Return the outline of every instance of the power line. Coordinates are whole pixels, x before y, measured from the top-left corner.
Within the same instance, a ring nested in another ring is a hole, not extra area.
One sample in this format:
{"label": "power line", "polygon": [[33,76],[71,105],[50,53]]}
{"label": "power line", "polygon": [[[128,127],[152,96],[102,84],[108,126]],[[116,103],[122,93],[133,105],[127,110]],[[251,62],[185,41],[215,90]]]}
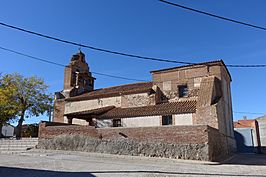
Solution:
{"label": "power line", "polygon": [[134,81],[138,81],[147,82],[147,80],[143,80],[130,78],[126,77],[116,76],[107,74],[95,72],[91,72],[98,75],[100,75],[110,77],[111,77],[119,79],[129,80]]}
{"label": "power line", "polygon": [[45,62],[51,64],[58,65],[56,66],[66,67],[65,65],[51,61],[44,59],[36,57],[26,54],[10,49],[6,48],[0,46],[0,49],[13,53],[14,53],[18,55],[24,56],[28,58],[29,58],[43,62]]}
{"label": "power line", "polygon": [[[67,67],[69,66],[60,63],[54,62],[50,60],[45,59],[37,57],[27,54],[23,53],[10,49],[3,47],[0,46],[0,49],[19,55],[35,60],[51,64],[62,67]],[[113,75],[103,73],[95,72],[90,72],[97,75],[98,75],[110,77],[120,79],[128,80],[132,81],[136,81],[147,82],[147,80],[136,79],[132,78],[125,77]],[[163,83],[161,82],[156,82],[159,83]],[[202,82],[200,83],[204,83],[206,82]]]}
{"label": "power line", "polygon": [[[51,64],[62,67],[68,67],[68,66],[55,62],[45,59],[37,57],[27,54],[16,51],[11,49],[5,48],[0,46],[0,49],[19,55],[35,60]],[[137,81],[146,82],[146,80],[135,79],[131,78],[118,76],[106,74],[104,73],[95,72],[91,72],[95,74],[104,76],[109,77],[120,79],[128,80],[133,81]],[[266,113],[262,113],[246,112],[239,112],[235,111],[232,113],[243,114],[249,114],[262,115],[266,115]]]}
{"label": "power line", "polygon": [[266,67],[266,64],[257,64],[243,65],[236,64],[236,65],[229,64],[225,65],[228,67],[241,68],[262,68]]}
{"label": "power line", "polygon": [[266,113],[262,113],[250,112],[241,112],[235,111],[232,113],[243,114],[248,114],[261,115],[266,115]]}
{"label": "power line", "polygon": [[217,15],[207,12],[203,11],[188,7],[175,3],[164,0],[158,0],[161,2],[174,6],[184,9],[192,11],[198,13],[202,14],[216,18],[231,22],[236,23],[242,25],[248,26],[254,28],[266,31],[266,28],[264,27],[259,26],[244,22],[243,22],[236,20],[221,16]]}
{"label": "power line", "polygon": [[[117,55],[124,56],[137,59],[148,60],[154,61],[172,63],[181,64],[192,65],[190,64],[195,64],[197,63],[181,61],[165,59],[159,58],[142,56],[138,55],[130,54],[127,53],[114,51],[107,49],[100,48],[83,44],[77,43],[78,42],[69,41],[67,40],[54,37],[39,33],[28,30],[18,27],[1,22],[0,21],[0,25],[17,30],[34,35],[45,38],[68,44],[85,48],[102,52],[109,53]],[[230,64],[225,66],[229,67],[244,68],[249,68],[266,67],[266,64],[242,65],[237,64],[237,65]]]}
{"label": "power line", "polygon": [[90,49],[107,53],[129,57],[134,58],[146,60],[150,60],[164,62],[182,64],[195,64],[193,63],[181,61],[172,60],[157,58],[152,57],[148,57],[137,55],[120,52],[110,50],[96,47],[83,44],[58,38],[35,32],[21,28],[11,25],[1,22],[0,21],[0,25],[10,28],[14,29],[27,33],[45,38],[68,44]]}
{"label": "power line", "polygon": [[[51,64],[62,67],[67,67],[69,66],[64,65],[60,63],[54,62],[50,60],[45,59],[37,57],[23,53],[10,49],[6,48],[0,46],[0,49],[19,55],[35,60]],[[125,77],[118,76],[102,73],[97,72],[93,72],[91,73],[103,76],[115,78],[120,79],[128,80],[133,81],[137,81],[146,82],[146,80],[137,79]]]}

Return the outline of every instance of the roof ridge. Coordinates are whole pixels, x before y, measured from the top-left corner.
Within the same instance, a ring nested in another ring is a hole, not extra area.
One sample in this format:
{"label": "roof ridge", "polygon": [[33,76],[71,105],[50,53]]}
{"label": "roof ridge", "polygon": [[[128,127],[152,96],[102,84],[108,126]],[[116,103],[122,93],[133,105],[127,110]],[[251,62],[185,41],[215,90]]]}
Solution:
{"label": "roof ridge", "polygon": [[99,89],[94,90],[90,92],[87,92],[77,96],[71,97],[66,99],[66,101],[77,100],[81,99],[83,100],[86,98],[98,96],[103,96],[102,98],[106,97],[107,95],[111,95],[110,98],[113,93],[115,97],[116,96],[122,94],[127,94],[132,93],[133,95],[136,91],[136,93],[148,92],[148,90],[152,89],[153,82],[137,82],[139,83],[135,83],[122,85],[110,87]]}
{"label": "roof ridge", "polygon": [[154,83],[152,81],[149,81],[145,82],[138,82],[134,83],[124,84],[116,86],[112,86],[103,88],[102,89],[110,88],[117,87],[130,85],[143,84]]}
{"label": "roof ridge", "polygon": [[140,84],[144,84],[153,83],[152,81],[148,82],[140,82],[128,84],[119,85],[115,86],[107,87],[94,90],[93,91],[101,90],[114,88],[119,87],[127,86]]}
{"label": "roof ridge", "polygon": [[204,62],[196,63],[184,65],[174,67],[162,69],[150,71],[150,73],[157,72],[165,71],[174,69],[178,69],[180,68],[194,66],[203,65],[212,64],[220,62],[225,66],[226,66],[223,60],[221,59],[219,60],[206,61]]}
{"label": "roof ridge", "polygon": [[211,65],[217,63],[221,63],[221,66],[224,66],[226,71],[229,76],[230,80],[232,80],[231,75],[227,67],[222,59],[217,60],[219,59],[211,61],[210,61],[198,63],[196,63],[185,65],[175,67],[162,69],[150,71],[150,73],[162,72],[166,72],[171,70],[183,68],[188,67],[199,66],[204,65],[208,66],[206,65]]}

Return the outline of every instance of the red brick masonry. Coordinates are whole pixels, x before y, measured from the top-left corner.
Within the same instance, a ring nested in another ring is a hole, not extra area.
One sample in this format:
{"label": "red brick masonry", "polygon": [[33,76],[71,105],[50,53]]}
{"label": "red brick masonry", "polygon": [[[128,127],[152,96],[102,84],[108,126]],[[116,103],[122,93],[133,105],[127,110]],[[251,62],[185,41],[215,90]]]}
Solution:
{"label": "red brick masonry", "polygon": [[105,139],[109,139],[113,140],[121,138],[127,138],[133,140],[137,142],[159,142],[169,144],[199,144],[208,145],[208,159],[212,161],[221,159],[219,157],[225,157],[229,152],[225,145],[226,141],[226,137],[218,132],[218,130],[205,125],[185,126],[172,126],[150,127],[124,128],[97,128],[86,126],[71,125],[59,123],[51,122],[52,123],[45,122],[41,122],[39,129],[39,139],[50,139],[60,135],[81,135],[88,136],[94,138]]}

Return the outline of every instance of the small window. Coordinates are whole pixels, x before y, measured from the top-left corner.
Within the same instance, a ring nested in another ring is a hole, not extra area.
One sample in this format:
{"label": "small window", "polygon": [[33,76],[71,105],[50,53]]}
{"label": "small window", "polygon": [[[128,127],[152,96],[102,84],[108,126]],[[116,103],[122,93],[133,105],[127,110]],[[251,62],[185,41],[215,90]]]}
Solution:
{"label": "small window", "polygon": [[113,127],[122,127],[121,120],[122,119],[113,119]]}
{"label": "small window", "polygon": [[162,125],[172,125],[172,115],[168,115],[166,116],[162,116]]}
{"label": "small window", "polygon": [[187,97],[188,95],[188,89],[187,85],[181,85],[183,86],[178,86],[179,97]]}

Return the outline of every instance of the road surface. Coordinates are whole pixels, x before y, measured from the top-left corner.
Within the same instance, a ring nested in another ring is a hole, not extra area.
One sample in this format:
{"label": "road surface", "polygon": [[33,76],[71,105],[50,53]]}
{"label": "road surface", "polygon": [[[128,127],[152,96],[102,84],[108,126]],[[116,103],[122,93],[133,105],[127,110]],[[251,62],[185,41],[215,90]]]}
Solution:
{"label": "road surface", "polygon": [[266,155],[237,155],[221,164],[217,163],[183,160],[165,159],[157,158],[139,157],[123,156],[103,154],[79,152],[57,151],[42,151],[35,150],[24,153],[16,154],[0,154],[0,177],[80,177],[91,177],[98,176],[103,177],[112,176],[117,177],[124,176],[128,177],[135,176],[153,177],[170,176],[193,176],[197,177],[208,176],[217,176],[228,177],[226,176],[261,177],[266,176]]}

